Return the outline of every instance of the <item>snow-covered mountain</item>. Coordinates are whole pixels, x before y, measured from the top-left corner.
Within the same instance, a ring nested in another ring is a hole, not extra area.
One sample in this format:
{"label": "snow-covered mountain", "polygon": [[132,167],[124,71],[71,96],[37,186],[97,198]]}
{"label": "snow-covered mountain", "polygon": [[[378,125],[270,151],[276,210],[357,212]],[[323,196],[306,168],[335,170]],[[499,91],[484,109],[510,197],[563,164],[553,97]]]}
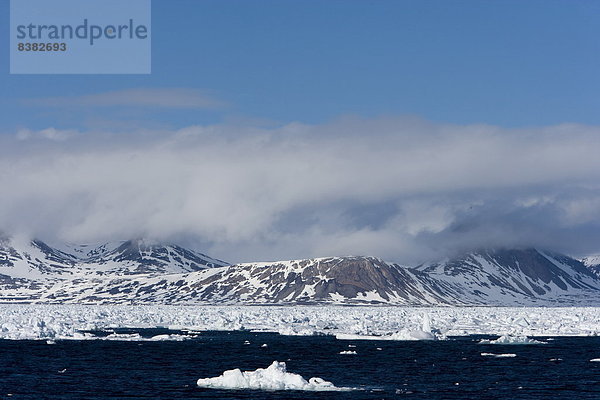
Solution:
{"label": "snow-covered mountain", "polygon": [[176,245],[155,243],[139,240],[78,246],[70,245],[50,246],[38,240],[0,239],[0,302],[83,303],[127,303],[200,304],[210,303],[295,304],[320,303],[426,305],[531,305],[600,304],[600,278],[582,263],[567,256],[533,249],[481,251],[438,262],[424,264],[413,268],[383,261],[373,257],[335,257],[278,262],[249,263],[229,266],[224,262]]}
{"label": "snow-covered mountain", "polygon": [[535,249],[504,249],[500,250],[483,250],[440,262],[429,263],[418,266],[416,269],[439,281],[448,283],[461,293],[463,298],[473,299],[484,304],[527,304],[543,302],[563,302],[572,299],[583,298],[588,294],[593,298],[599,290],[599,279],[579,261],[564,255]]}
{"label": "snow-covered mountain", "polygon": [[0,301],[35,301],[52,295],[52,288],[77,285],[94,285],[100,281],[116,279],[168,275],[183,274],[208,268],[228,265],[224,262],[173,244],[159,244],[144,240],[134,240],[86,245],[76,245],[64,244],[60,246],[51,246],[39,240],[30,241],[26,239],[16,238],[0,237]]}
{"label": "snow-covered mountain", "polygon": [[12,268],[12,276],[16,273],[25,277],[31,274],[36,276],[40,274],[47,275],[74,275],[82,273],[126,275],[147,274],[164,274],[185,273],[213,267],[228,265],[223,261],[171,244],[161,244],[141,239],[115,242],[101,243],[90,245],[80,245],[64,244],[60,246],[51,246],[39,240],[28,241],[11,238],[2,238],[0,242],[0,265],[5,267]]}
{"label": "snow-covered mountain", "polygon": [[581,262],[593,273],[597,276],[600,277],[600,255],[592,255],[594,256],[589,256],[582,259]]}

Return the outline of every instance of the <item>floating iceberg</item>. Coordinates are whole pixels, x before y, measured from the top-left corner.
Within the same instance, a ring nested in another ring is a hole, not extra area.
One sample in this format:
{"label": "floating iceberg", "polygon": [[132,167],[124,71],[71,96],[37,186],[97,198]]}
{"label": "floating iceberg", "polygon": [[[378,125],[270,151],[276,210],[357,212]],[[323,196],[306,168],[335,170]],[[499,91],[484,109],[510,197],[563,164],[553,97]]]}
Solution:
{"label": "floating iceberg", "polygon": [[357,353],[358,352],[354,351],[348,350],[350,351],[342,351],[338,354],[343,355],[356,355]]}
{"label": "floating iceberg", "polygon": [[390,336],[392,340],[437,340],[437,338],[431,331],[421,330],[415,330],[413,331],[399,331],[392,334]]}
{"label": "floating iceberg", "polygon": [[337,340],[379,340],[402,341],[433,340],[444,339],[445,337],[441,335],[437,335],[432,332],[430,318],[428,314],[424,314],[421,329],[403,329],[379,335],[367,334],[361,334],[339,333],[335,335]]}
{"label": "floating iceberg", "polygon": [[351,390],[348,388],[340,388],[333,385],[332,383],[317,377],[310,378],[308,381],[298,374],[290,373],[287,372],[285,363],[275,361],[266,369],[260,368],[254,371],[241,372],[240,369],[226,370],[221,376],[210,378],[204,378],[198,379],[197,384],[200,387],[216,389],[227,389],[236,390],[243,389],[266,390],[291,390],[314,391],[336,391]]}
{"label": "floating iceberg", "polygon": [[501,344],[505,345],[526,344],[547,344],[544,342],[531,339],[526,336],[520,336],[504,335],[495,340],[490,340],[484,339],[479,342],[479,344]]}
{"label": "floating iceberg", "polygon": [[431,320],[429,314],[425,313],[423,317],[422,328],[421,330],[403,330],[395,332],[390,335],[390,340],[436,340],[439,338],[432,332],[431,325]]}

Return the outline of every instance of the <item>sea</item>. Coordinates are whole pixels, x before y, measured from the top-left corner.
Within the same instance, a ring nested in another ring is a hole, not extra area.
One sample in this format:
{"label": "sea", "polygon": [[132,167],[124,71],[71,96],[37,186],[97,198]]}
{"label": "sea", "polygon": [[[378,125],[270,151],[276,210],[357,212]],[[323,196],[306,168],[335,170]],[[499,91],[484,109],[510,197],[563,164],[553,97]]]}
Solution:
{"label": "sea", "polygon": [[[0,399],[7,399],[239,399],[492,399],[600,399],[600,362],[589,361],[600,357],[600,337],[541,337],[546,344],[519,345],[478,344],[480,340],[497,338],[493,336],[452,337],[441,341],[398,341],[338,340],[332,336],[284,336],[273,333],[242,332],[198,332],[185,341],[95,340],[17,341],[0,339]],[[285,362],[288,372],[298,374],[305,378],[318,377],[352,390],[329,392],[301,391],[233,390],[201,388],[196,385],[197,379],[219,376],[226,370],[237,368],[245,372],[267,367],[274,361]],[[99,337],[140,334],[143,338],[182,333],[165,329],[123,329],[119,330],[90,332]]]}

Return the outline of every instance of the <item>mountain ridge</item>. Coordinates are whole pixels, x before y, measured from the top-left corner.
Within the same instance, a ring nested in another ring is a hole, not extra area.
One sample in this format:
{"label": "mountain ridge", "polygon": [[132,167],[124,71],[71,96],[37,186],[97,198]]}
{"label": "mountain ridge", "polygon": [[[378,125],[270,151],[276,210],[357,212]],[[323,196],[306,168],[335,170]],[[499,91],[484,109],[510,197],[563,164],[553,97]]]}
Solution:
{"label": "mountain ridge", "polygon": [[329,257],[284,261],[245,263],[233,265],[174,244],[161,244],[140,239],[91,245],[63,245],[58,249],[39,240],[27,242],[4,239],[0,241],[0,302],[61,303],[223,304],[313,304],[317,303],[423,305],[543,305],[600,304],[600,277],[582,262],[561,254],[535,249],[494,249],[480,250],[442,261],[427,263],[412,267],[386,262],[379,258],[364,256]]}

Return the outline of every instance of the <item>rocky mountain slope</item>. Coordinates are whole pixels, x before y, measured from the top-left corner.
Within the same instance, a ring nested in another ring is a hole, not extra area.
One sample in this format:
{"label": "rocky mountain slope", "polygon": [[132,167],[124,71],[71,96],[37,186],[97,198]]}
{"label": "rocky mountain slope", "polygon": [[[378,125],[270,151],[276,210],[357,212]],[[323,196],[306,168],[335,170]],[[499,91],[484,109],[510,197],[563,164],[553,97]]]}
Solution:
{"label": "rocky mountain slope", "polygon": [[421,265],[416,268],[437,280],[448,283],[461,293],[463,298],[475,299],[483,304],[519,304],[523,299],[530,303],[543,302],[559,302],[582,297],[588,292],[593,298],[599,287],[599,279],[579,261],[564,255],[535,249],[504,249],[502,250],[487,250],[471,253],[449,260]]}
{"label": "rocky mountain slope", "polygon": [[333,303],[354,304],[441,305],[558,305],[578,304],[600,305],[600,278],[582,263],[567,256],[533,249],[482,251],[439,262],[424,264],[414,268],[388,263],[373,257],[336,257],[278,262],[240,264],[228,266],[224,262],[173,244],[161,244],[138,240],[82,246],[50,246],[38,240],[32,242],[5,238],[0,241],[0,302],[69,303],[126,303],[203,304],[214,303],[287,304]]}

